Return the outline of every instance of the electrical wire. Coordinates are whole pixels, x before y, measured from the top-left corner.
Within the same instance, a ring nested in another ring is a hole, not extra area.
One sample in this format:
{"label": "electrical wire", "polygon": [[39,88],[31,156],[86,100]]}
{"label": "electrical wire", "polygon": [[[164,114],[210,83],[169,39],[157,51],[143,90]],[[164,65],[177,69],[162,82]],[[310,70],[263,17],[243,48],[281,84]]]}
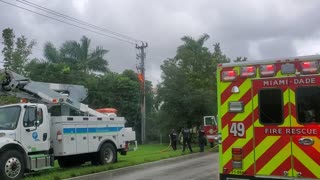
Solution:
{"label": "electrical wire", "polygon": [[84,27],[71,23],[55,18],[49,16],[26,8],[10,3],[3,0],[0,0],[0,2],[16,7],[35,14],[51,19],[68,25],[76,27],[80,29],[86,30],[91,32],[94,33],[107,37],[111,38],[124,42],[128,43],[132,45],[135,45],[136,43],[127,40],[121,39],[120,38],[109,35],[96,31],[89,29],[85,27]]}
{"label": "electrical wire", "polygon": [[142,40],[138,40],[129,36],[124,35],[107,29],[105,28],[100,27],[93,24],[91,24],[76,18],[58,12],[44,7],[26,0],[17,0],[17,2],[21,3],[26,5],[40,10],[54,15],[71,21],[76,22],[83,25],[87,26],[94,29],[102,31],[107,32],[116,36],[137,42],[141,41]]}

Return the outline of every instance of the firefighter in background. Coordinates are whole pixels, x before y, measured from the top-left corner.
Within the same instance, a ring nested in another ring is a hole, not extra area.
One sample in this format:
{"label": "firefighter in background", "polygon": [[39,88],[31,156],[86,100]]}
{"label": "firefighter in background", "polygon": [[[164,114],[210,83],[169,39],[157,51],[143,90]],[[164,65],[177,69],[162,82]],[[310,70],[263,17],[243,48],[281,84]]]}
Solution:
{"label": "firefighter in background", "polygon": [[185,126],[182,131],[183,141],[183,148],[182,152],[184,152],[186,147],[186,145],[187,145],[190,151],[191,154],[193,152],[191,146],[191,136],[190,129]]}
{"label": "firefighter in background", "polygon": [[198,133],[198,139],[200,150],[200,152],[204,152],[204,147],[206,142],[205,133],[204,129],[202,125],[200,125]]}
{"label": "firefighter in background", "polygon": [[172,129],[170,134],[169,135],[172,148],[174,151],[177,149],[177,133],[175,129]]}

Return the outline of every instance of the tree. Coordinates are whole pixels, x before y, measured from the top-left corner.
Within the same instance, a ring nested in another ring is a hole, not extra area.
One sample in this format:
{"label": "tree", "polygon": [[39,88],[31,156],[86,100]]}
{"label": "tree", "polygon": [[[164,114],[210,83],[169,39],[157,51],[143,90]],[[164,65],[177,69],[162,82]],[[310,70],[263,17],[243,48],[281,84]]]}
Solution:
{"label": "tree", "polygon": [[60,49],[60,59],[71,67],[72,66],[83,72],[87,73],[91,71],[103,72],[107,72],[108,70],[107,65],[108,67],[108,62],[104,58],[105,54],[109,51],[104,49],[100,46],[96,47],[93,51],[90,51],[89,46],[90,48],[90,39],[89,39],[85,36],[83,36],[80,41],[80,43],[79,43],[75,41],[68,41],[64,43]]}
{"label": "tree", "polygon": [[227,55],[223,54],[220,46],[220,43],[217,43],[213,45],[214,47],[213,57],[214,59],[217,64],[220,63],[229,63],[230,61],[231,60],[227,57],[225,56]]}
{"label": "tree", "polygon": [[29,60],[29,56],[32,52],[32,48],[36,43],[35,41],[31,41],[30,43],[27,42],[27,38],[23,36],[19,37],[15,40],[15,36],[13,30],[14,29],[7,28],[3,30],[2,35],[4,48],[3,48],[2,52],[4,56],[4,66],[5,68],[21,74],[25,74],[24,68],[26,64],[27,64]]}
{"label": "tree", "polygon": [[163,65],[161,65],[163,82],[158,87],[158,104],[162,104],[160,110],[165,112],[170,115],[168,125],[172,127],[182,127],[185,123],[189,126],[200,125],[203,115],[210,115],[214,113],[213,108],[214,110],[215,99],[213,91],[214,81],[214,77],[213,70],[215,69],[215,65],[212,54],[207,47],[204,47],[204,43],[210,37],[206,34],[205,34],[195,41],[192,37],[185,36],[181,39],[184,44],[178,47],[177,54],[174,59],[169,59],[165,60]]}

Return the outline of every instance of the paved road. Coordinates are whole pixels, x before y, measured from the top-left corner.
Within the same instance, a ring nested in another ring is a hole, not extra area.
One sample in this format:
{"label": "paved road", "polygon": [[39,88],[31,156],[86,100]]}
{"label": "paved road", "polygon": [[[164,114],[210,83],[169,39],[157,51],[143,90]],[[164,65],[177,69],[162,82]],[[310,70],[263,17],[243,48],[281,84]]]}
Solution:
{"label": "paved road", "polygon": [[196,153],[189,155],[181,157],[170,159],[149,163],[144,164],[131,167],[114,170],[75,178],[69,179],[70,180],[167,180],[171,179],[178,180],[216,180],[218,172],[218,153],[207,152],[203,153]]}

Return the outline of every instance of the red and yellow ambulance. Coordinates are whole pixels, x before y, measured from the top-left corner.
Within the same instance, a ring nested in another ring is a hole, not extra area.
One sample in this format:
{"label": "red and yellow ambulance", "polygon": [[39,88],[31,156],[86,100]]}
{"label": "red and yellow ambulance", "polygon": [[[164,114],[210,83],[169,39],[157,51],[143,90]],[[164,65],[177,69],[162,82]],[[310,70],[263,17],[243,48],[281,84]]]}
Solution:
{"label": "red and yellow ambulance", "polygon": [[234,180],[239,179],[243,180],[252,179],[320,179],[320,75],[319,70],[320,56],[314,56],[308,56],[267,60],[250,62],[219,64],[217,68],[218,102],[218,116],[219,136],[221,143],[219,147],[220,179]]}

